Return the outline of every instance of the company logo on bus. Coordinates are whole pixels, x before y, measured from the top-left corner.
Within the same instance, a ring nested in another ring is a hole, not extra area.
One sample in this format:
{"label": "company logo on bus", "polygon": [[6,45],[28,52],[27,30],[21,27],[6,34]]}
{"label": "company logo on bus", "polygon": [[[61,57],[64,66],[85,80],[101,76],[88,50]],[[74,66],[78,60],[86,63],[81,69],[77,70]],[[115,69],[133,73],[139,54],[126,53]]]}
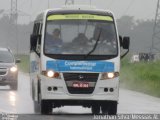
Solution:
{"label": "company logo on bus", "polygon": [[84,76],[82,75],[80,75],[78,76],[80,80],[84,79]]}

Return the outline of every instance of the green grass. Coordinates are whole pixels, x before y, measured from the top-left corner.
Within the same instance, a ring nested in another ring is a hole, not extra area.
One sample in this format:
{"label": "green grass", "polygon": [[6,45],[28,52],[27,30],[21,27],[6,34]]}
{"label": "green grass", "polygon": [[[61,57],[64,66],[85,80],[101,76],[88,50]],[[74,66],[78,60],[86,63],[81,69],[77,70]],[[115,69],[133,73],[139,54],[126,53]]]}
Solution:
{"label": "green grass", "polygon": [[29,55],[19,55],[15,57],[21,60],[21,62],[19,63],[17,63],[19,71],[21,71],[27,73],[29,72]]}
{"label": "green grass", "polygon": [[121,87],[123,87],[129,89],[138,91],[155,96],[160,97],[160,61],[154,62],[145,62],[133,63],[129,63],[128,60],[124,59],[121,63],[121,77],[120,75]]}

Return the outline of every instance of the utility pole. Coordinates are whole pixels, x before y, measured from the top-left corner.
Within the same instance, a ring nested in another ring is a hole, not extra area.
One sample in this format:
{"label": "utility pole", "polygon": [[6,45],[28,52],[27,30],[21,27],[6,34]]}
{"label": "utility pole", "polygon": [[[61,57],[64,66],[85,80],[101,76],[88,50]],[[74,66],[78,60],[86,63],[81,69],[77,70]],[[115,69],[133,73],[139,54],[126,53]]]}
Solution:
{"label": "utility pole", "polygon": [[11,22],[16,24],[17,23],[18,15],[17,4],[17,0],[11,0],[11,7],[10,18]]}
{"label": "utility pole", "polygon": [[11,42],[14,43],[16,42],[16,53],[18,56],[19,47],[18,32],[18,25],[17,27],[18,15],[17,4],[17,0],[11,0],[11,4],[10,19],[11,27],[11,31],[10,31],[13,38],[13,40],[16,40]]}
{"label": "utility pole", "polygon": [[153,30],[152,41],[151,53],[157,53],[158,52],[159,54],[160,50],[160,0],[157,0],[157,6],[156,10],[155,21]]}

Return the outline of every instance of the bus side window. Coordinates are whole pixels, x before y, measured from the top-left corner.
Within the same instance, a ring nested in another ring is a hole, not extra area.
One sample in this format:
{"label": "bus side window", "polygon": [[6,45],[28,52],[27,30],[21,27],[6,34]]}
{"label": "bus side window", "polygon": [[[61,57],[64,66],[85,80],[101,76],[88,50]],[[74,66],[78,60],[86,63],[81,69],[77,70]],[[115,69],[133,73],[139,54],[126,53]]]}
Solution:
{"label": "bus side window", "polygon": [[38,35],[37,40],[36,51],[39,55],[41,51],[41,39],[42,33],[41,35],[42,29],[42,23],[40,23],[38,24],[37,37]]}
{"label": "bus side window", "polygon": [[30,49],[31,51],[35,51],[40,57],[40,51],[41,41],[41,37],[42,33],[41,35],[42,29],[42,23],[35,23],[34,25],[33,32],[30,39],[31,48]]}

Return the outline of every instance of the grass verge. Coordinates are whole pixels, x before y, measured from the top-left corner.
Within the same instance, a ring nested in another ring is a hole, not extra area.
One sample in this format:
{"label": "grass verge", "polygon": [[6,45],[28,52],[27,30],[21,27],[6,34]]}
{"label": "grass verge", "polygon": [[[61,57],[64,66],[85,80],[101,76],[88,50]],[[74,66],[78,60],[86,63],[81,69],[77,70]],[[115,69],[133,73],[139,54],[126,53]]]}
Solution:
{"label": "grass verge", "polygon": [[21,62],[19,63],[17,63],[19,70],[23,72],[28,73],[29,71],[29,55],[20,55],[16,56],[16,58],[21,60]]}
{"label": "grass verge", "polygon": [[121,74],[120,79],[121,83],[121,87],[137,91],[145,93],[153,96],[160,97],[160,61],[154,62],[145,62],[133,63],[129,63],[126,59],[122,61],[121,66]]}

